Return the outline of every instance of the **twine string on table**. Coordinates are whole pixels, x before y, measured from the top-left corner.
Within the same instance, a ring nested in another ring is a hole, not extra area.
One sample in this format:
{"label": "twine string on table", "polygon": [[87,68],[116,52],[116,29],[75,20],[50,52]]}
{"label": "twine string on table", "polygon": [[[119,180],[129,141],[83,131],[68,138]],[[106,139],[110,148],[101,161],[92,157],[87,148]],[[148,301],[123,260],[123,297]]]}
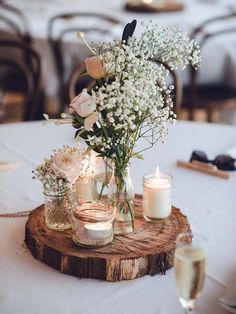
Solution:
{"label": "twine string on table", "polygon": [[13,218],[26,217],[30,214],[31,210],[27,210],[25,211],[16,212],[8,213],[0,213],[0,218]]}

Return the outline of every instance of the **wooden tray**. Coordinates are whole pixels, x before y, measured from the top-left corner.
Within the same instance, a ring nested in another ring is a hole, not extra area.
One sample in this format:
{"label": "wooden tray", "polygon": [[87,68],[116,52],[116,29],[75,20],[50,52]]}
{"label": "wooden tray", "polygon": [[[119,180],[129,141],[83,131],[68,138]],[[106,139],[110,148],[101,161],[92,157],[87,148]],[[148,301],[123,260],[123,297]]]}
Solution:
{"label": "wooden tray", "polygon": [[127,11],[131,11],[143,13],[149,13],[168,12],[172,12],[181,11],[184,9],[184,5],[180,2],[175,1],[171,2],[161,3],[155,3],[155,1],[152,3],[147,3],[143,2],[137,3],[137,1],[134,1],[130,0],[125,4],[124,9]]}
{"label": "wooden tray", "polygon": [[25,230],[25,241],[31,252],[35,258],[56,269],[63,273],[82,278],[95,278],[110,281],[128,280],[137,278],[147,274],[154,275],[159,273],[164,274],[167,270],[173,266],[173,256],[175,245],[175,239],[179,233],[190,231],[190,226],[186,217],[181,213],[179,209],[172,207],[172,213],[169,218],[155,223],[148,223],[142,216],[142,195],[135,195],[135,229],[133,233],[125,236],[117,236],[112,244],[102,248],[96,249],[88,249],[80,247],[74,244],[71,239],[72,231],[68,230],[63,232],[55,231],[48,229],[45,223],[44,208],[44,204],[33,210],[29,216]]}

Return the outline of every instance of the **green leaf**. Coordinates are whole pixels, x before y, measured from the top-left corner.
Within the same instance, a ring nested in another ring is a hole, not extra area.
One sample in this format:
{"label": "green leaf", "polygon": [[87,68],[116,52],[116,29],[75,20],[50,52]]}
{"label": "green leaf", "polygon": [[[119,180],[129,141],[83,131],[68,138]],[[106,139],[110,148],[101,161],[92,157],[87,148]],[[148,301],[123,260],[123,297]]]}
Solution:
{"label": "green leaf", "polygon": [[144,160],[143,156],[139,153],[135,153],[131,156],[134,158],[141,159],[139,160]]}
{"label": "green leaf", "polygon": [[76,131],[74,139],[75,138],[79,137],[77,136],[81,137],[81,134],[86,131],[84,129],[80,129]]}

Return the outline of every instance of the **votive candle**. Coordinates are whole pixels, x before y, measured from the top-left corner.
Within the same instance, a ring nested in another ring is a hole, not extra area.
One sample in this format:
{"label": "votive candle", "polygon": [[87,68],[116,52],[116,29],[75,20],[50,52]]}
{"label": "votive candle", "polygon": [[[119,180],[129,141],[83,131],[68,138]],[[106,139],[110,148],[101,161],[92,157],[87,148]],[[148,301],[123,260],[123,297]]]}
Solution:
{"label": "votive candle", "polygon": [[95,248],[104,246],[112,242],[114,237],[114,216],[113,209],[104,203],[98,202],[85,202],[75,208],[72,214],[72,225],[73,235],[72,237],[73,241],[81,246]]}
{"label": "votive candle", "polygon": [[91,201],[96,200],[98,199],[98,195],[96,187],[96,183],[92,175],[83,178],[79,178],[76,182],[76,191],[78,198],[78,203],[80,203],[82,201]]}
{"label": "votive candle", "polygon": [[144,218],[148,221],[154,222],[157,220],[167,218],[171,213],[172,192],[173,180],[172,176],[168,174],[160,172],[158,166],[155,173],[144,175],[143,180],[143,214]]}

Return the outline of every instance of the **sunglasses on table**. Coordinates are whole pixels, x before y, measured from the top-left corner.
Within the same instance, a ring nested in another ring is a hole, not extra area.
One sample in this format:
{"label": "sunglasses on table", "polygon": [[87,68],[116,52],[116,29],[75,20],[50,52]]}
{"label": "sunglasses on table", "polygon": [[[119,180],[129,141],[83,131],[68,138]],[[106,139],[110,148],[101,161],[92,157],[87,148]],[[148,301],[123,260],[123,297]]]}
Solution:
{"label": "sunglasses on table", "polygon": [[216,156],[213,160],[209,160],[205,152],[199,150],[195,150],[194,152],[193,150],[190,160],[190,162],[195,161],[197,161],[205,163],[210,163],[214,165],[219,169],[221,170],[225,170],[229,171],[232,170],[236,170],[236,159],[235,159],[228,155],[224,155],[224,154]]}

